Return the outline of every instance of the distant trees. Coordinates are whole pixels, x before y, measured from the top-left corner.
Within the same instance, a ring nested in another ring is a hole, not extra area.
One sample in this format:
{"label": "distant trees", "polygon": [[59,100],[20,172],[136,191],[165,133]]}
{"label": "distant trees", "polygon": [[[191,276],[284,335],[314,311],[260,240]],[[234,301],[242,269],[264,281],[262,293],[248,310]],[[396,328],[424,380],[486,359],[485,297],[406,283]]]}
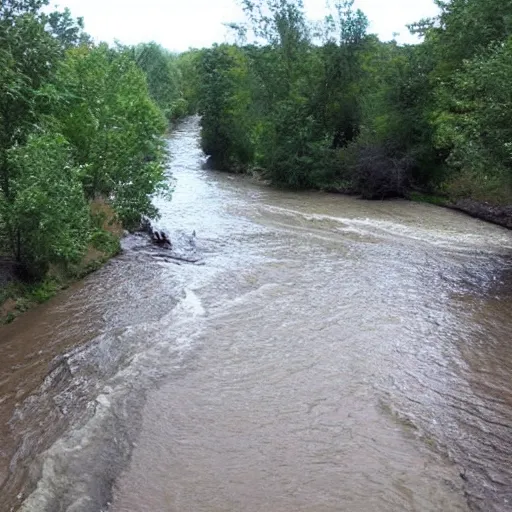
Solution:
{"label": "distant trees", "polygon": [[406,195],[414,188],[426,189],[452,198],[471,197],[496,203],[510,202],[512,175],[510,132],[512,112],[510,103],[512,4],[495,0],[465,0],[437,1],[440,11],[439,18],[417,22],[411,29],[422,34],[426,40],[420,45],[400,46],[395,42],[382,42],[367,33],[368,21],[362,12],[354,9],[352,0],[337,1],[333,13],[321,24],[307,23],[301,0],[244,0],[242,4],[247,16],[247,24],[235,26],[242,42],[254,35],[258,44],[222,45],[203,52],[200,59],[199,111],[203,114],[202,124],[204,149],[216,159],[220,167],[239,170],[259,166],[275,184],[298,188],[311,187],[352,192],[375,198]]}
{"label": "distant trees", "polygon": [[223,168],[229,168],[236,169],[240,166],[245,166],[251,162],[253,157],[251,143],[249,137],[250,130],[249,123],[251,116],[248,111],[250,107],[250,98],[247,80],[248,62],[246,56],[235,47],[221,46],[216,46],[212,49],[204,51],[201,59],[200,68],[201,74],[204,78],[200,92],[201,99],[199,105],[200,111],[203,118],[202,125],[202,141],[205,152],[212,156],[216,166]]}
{"label": "distant trees", "polygon": [[150,94],[152,98],[164,113],[169,120],[177,119],[188,113],[188,105],[187,100],[183,97],[181,71],[178,62],[178,57],[155,43],[144,43],[135,47],[135,59],[138,65],[144,72],[146,76]]}

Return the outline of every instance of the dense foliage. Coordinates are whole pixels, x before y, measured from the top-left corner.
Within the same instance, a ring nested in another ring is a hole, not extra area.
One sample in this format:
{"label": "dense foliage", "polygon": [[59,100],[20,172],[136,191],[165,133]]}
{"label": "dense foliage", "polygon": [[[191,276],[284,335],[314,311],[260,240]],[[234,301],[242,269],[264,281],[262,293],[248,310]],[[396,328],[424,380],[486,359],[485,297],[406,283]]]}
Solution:
{"label": "dense foliage", "polygon": [[183,96],[181,85],[181,69],[180,69],[177,56],[167,51],[155,43],[139,44],[135,49],[135,58],[138,65],[146,74],[150,94],[153,99],[162,110],[170,121],[181,117],[188,113],[188,102]]}
{"label": "dense foliage", "polygon": [[[69,11],[47,13],[48,0],[3,0],[0,5],[0,253],[16,260],[26,276],[42,278],[51,266],[66,269],[82,260],[88,248],[97,248],[102,239],[113,251],[116,246],[109,234],[100,232],[108,227],[103,218],[106,211],[110,216],[109,222],[129,227],[136,225],[143,214],[155,215],[150,197],[163,186],[166,151],[162,135],[167,127],[165,118],[174,119],[187,112],[188,107],[181,91],[181,75],[176,58],[153,43],[133,48],[94,45],[83,31],[82,20],[74,20]],[[94,210],[102,204],[102,221]]]}
{"label": "dense foliage", "polygon": [[321,23],[312,24],[306,20],[301,0],[241,0],[248,20],[245,25],[234,26],[240,41],[237,45],[219,45],[202,52],[197,60],[199,72],[198,104],[202,119],[203,147],[219,168],[238,171],[257,168],[275,184],[299,188],[310,187],[358,193],[368,198],[403,196],[415,189],[441,193],[454,200],[467,197],[495,203],[510,202],[512,197],[512,108],[510,90],[512,79],[512,3],[495,0],[435,0],[440,10],[439,18],[421,21],[410,28],[424,37],[423,44],[402,46],[393,41],[383,42],[367,32],[368,22],[362,11],[353,9],[353,0],[337,1],[332,14]]}

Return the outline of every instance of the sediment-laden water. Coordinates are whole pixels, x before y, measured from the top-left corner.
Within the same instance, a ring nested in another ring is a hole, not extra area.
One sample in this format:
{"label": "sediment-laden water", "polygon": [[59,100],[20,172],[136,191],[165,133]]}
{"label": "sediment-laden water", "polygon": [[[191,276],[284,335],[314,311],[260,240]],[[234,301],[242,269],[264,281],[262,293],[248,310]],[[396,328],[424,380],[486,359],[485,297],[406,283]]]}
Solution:
{"label": "sediment-laden water", "polygon": [[122,255],[85,280],[0,330],[0,510],[44,511],[184,512],[255,511],[507,511],[512,508],[512,232],[441,208],[402,201],[368,202],[343,196],[271,190],[242,177],[202,170],[203,157],[198,144],[198,119],[192,118],[180,125],[170,139],[175,190],[172,201],[160,198],[161,224],[173,237],[173,251],[153,247],[143,235],[127,237]]}

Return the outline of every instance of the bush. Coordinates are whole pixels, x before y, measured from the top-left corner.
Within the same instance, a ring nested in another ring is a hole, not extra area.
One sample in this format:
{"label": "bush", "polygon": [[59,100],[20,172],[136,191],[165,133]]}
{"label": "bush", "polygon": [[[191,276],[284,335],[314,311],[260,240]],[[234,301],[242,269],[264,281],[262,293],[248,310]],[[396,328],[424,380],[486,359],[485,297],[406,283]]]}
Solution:
{"label": "bush", "polygon": [[184,98],[180,98],[173,102],[173,103],[168,114],[169,119],[173,120],[177,120],[184,117],[188,114],[189,108],[189,104]]}
{"label": "bush", "polygon": [[93,247],[98,250],[109,255],[114,255],[119,253],[120,249],[120,244],[119,237],[109,232],[102,229],[95,229],[90,236],[90,242]]}
{"label": "bush", "polygon": [[13,237],[11,244],[15,247],[16,257],[21,263],[30,277],[39,278],[43,276],[52,262],[65,265],[78,261],[85,251],[89,232],[89,210],[85,200],[78,170],[72,163],[69,145],[61,134],[31,135],[26,144],[9,150],[9,162],[14,170],[13,185],[13,194],[14,200],[7,205],[6,215]]}
{"label": "bush", "polygon": [[413,166],[413,162],[407,157],[391,157],[383,146],[365,146],[358,149],[357,160],[353,168],[356,188],[363,198],[368,199],[382,199],[396,197],[404,197],[409,187],[409,181],[410,171]]}

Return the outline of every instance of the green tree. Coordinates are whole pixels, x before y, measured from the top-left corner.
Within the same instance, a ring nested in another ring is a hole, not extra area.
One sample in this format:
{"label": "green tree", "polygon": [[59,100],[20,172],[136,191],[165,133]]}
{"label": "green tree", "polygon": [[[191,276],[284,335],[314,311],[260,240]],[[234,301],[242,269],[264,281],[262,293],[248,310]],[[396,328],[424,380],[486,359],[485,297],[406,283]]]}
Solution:
{"label": "green tree", "polygon": [[442,13],[438,19],[425,28],[425,42],[422,46],[435,62],[430,75],[434,99],[429,106],[429,116],[435,132],[435,147],[445,158],[450,174],[446,181],[445,191],[452,197],[468,197],[496,202],[507,202],[512,197],[510,193],[508,139],[507,123],[510,119],[509,84],[512,79],[512,70],[509,65],[512,30],[512,4],[495,0],[452,0],[448,2],[437,1]]}
{"label": "green tree", "polygon": [[368,21],[365,15],[359,10],[353,10],[353,0],[347,0],[335,4],[335,15],[330,15],[326,20],[325,32],[327,40],[319,50],[319,57],[322,69],[318,75],[319,79],[315,88],[316,92],[314,109],[326,134],[332,141],[333,148],[345,146],[355,138],[360,131],[363,71],[362,62],[363,52],[367,45],[367,35]]}
{"label": "green tree", "polygon": [[250,110],[252,117],[252,137],[255,147],[256,164],[266,169],[266,175],[276,184],[299,188],[311,186],[319,169],[326,146],[324,134],[319,131],[312,101],[319,71],[318,61],[311,45],[311,29],[305,18],[302,1],[282,0],[271,0],[255,2],[247,0],[242,3],[249,21],[245,33],[252,31],[257,38],[266,42],[264,47],[253,46],[246,49],[250,64],[249,81],[253,106]]}
{"label": "green tree", "polygon": [[49,133],[29,136],[26,144],[15,147],[8,152],[8,159],[14,174],[12,186],[13,200],[6,204],[4,212],[16,234],[15,247],[16,258],[30,275],[37,278],[44,276],[50,263],[60,263],[65,265],[79,261],[85,250],[89,234],[89,212],[79,177],[79,170],[73,164],[69,145],[62,135]]}
{"label": "green tree", "polygon": [[61,54],[61,49],[58,43],[45,29],[45,18],[37,14],[38,10],[45,2],[8,2],[3,2],[0,8],[0,156],[0,181],[3,195],[8,202],[11,198],[10,182],[11,176],[6,151],[15,144],[24,142],[39,116],[33,109],[34,98],[39,88],[51,78]]}
{"label": "green tree", "polygon": [[512,36],[503,44],[494,45],[485,55],[479,56],[465,62],[461,70],[455,73],[450,83],[439,90],[439,104],[443,107],[436,113],[435,120],[437,143],[442,148],[450,147],[448,163],[454,172],[449,180],[448,191],[454,196],[505,203],[512,199],[512,97],[510,91],[510,85],[512,78]]}
{"label": "green tree", "polygon": [[146,75],[150,94],[153,99],[166,115],[167,119],[172,119],[180,117],[187,111],[187,106],[182,94],[181,73],[178,64],[178,60],[176,56],[165,50],[160,46],[155,43],[139,44],[135,49],[135,56],[138,66],[143,70]]}
{"label": "green tree", "polygon": [[435,0],[441,12],[437,20],[426,31],[426,36],[430,51],[436,56],[438,67],[437,73],[443,77],[460,68],[465,60],[470,59],[486,51],[490,44],[505,41],[512,33],[512,3],[498,0]]}
{"label": "green tree", "polygon": [[166,126],[160,109],[150,98],[146,76],[136,64],[133,51],[123,48],[94,47],[82,30],[82,21],[73,19],[69,11],[49,14],[41,9],[49,3],[43,0],[6,0],[0,6],[0,238],[6,241],[9,251],[32,277],[42,277],[51,263],[66,267],[80,258],[90,238],[89,202],[99,196],[114,206],[119,217],[128,226],[136,225],[142,214],[156,214],[150,196],[163,185],[166,156],[165,143],[161,136]]}
{"label": "green tree", "polygon": [[201,76],[200,69],[202,56],[205,50],[190,50],[177,56],[177,66],[179,70],[181,78],[181,83],[183,94],[183,98],[186,102],[187,110],[186,114],[194,114],[199,111]]}
{"label": "green tree", "polygon": [[[11,211],[16,198],[13,187],[14,171],[8,157],[8,151],[14,146],[24,144],[30,134],[41,121],[41,114],[37,107],[42,88],[52,80],[56,69],[64,51],[64,43],[61,37],[67,30],[71,30],[75,37],[79,36],[81,28],[71,20],[68,13],[54,13],[46,14],[40,9],[49,3],[44,0],[5,0],[0,5],[0,201],[4,215],[0,221],[0,230],[14,253],[19,254],[18,249],[20,234],[5,213]],[[67,28],[59,34],[52,31],[54,27]]]}
{"label": "green tree", "polygon": [[55,85],[65,99],[56,114],[63,134],[72,145],[75,160],[82,168],[82,180],[86,196],[90,199],[100,196],[111,200],[122,221],[128,226],[136,225],[142,214],[151,215],[155,213],[150,197],[163,183],[166,157],[165,144],[161,136],[165,128],[165,121],[156,104],[150,99],[145,77],[134,61],[128,50],[113,50],[104,45],[91,49],[84,47],[70,50],[60,68]]}
{"label": "green tree", "polygon": [[235,169],[243,167],[252,160],[252,149],[248,131],[247,123],[250,118],[247,114],[250,103],[249,91],[247,87],[247,60],[242,52],[235,47],[222,44],[204,52],[201,59],[201,96],[199,107],[202,118],[202,145],[205,152],[212,157],[215,166],[221,169]]}

